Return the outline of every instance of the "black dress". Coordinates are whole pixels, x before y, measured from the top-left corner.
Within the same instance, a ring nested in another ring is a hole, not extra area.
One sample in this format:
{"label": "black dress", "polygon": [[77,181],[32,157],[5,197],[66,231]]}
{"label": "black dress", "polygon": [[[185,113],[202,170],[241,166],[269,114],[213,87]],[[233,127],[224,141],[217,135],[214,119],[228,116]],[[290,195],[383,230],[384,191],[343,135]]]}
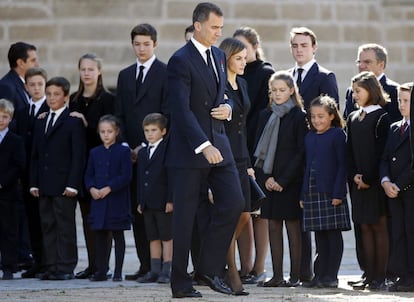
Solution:
{"label": "black dress", "polygon": [[[386,196],[381,186],[380,181],[379,170],[381,158],[387,137],[390,124],[387,112],[384,109],[381,108],[369,113],[360,121],[359,118],[360,110],[352,112],[348,118],[347,125],[348,176],[351,186],[350,191],[352,207],[352,218],[354,223],[363,224],[373,224],[377,223],[380,217],[386,215]],[[354,174],[362,174],[364,182],[370,186],[368,189],[358,190],[353,180]]]}

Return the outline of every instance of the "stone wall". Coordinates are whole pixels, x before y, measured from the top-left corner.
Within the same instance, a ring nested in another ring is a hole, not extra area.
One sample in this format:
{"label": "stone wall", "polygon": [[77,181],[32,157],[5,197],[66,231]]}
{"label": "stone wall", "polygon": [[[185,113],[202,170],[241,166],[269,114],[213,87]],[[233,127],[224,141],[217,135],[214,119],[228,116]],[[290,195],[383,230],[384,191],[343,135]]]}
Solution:
{"label": "stone wall", "polygon": [[[191,14],[198,1],[181,0],[0,0],[0,76],[8,71],[7,52],[10,44],[20,40],[35,44],[38,48],[41,65],[48,71],[49,76],[62,75],[69,78],[75,90],[78,84],[77,60],[84,52],[95,52],[104,59],[104,81],[107,87],[115,87],[118,71],[135,60],[130,43],[130,31],[136,24],[146,22],[153,24],[157,28],[159,35],[159,45],[156,53],[161,60],[167,61],[172,52],[184,43],[183,34],[184,28],[191,23]],[[319,63],[336,73],[342,99],[351,77],[358,71],[354,63],[358,45],[368,42],[380,43],[387,48],[389,53],[389,63],[386,69],[388,76],[399,82],[414,81],[414,0],[246,0],[222,0],[215,2],[223,9],[225,16],[225,25],[223,37],[231,36],[234,30],[239,26],[246,25],[256,28],[262,37],[262,43],[267,59],[278,69],[286,69],[294,64],[289,51],[289,32],[292,26],[307,26],[314,30],[318,37],[319,47],[316,57]]]}

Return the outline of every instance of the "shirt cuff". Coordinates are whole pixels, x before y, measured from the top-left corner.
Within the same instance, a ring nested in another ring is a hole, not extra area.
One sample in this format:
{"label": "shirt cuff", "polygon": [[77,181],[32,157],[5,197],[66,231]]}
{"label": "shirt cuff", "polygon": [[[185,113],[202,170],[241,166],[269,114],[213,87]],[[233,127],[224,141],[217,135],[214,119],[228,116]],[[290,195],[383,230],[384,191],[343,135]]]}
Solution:
{"label": "shirt cuff", "polygon": [[36,190],[40,190],[36,187],[31,187],[30,190],[30,192],[32,192]]}
{"label": "shirt cuff", "polygon": [[381,180],[381,184],[385,183],[383,182],[391,181],[389,177],[387,176],[383,177]]}
{"label": "shirt cuff", "polygon": [[78,193],[78,189],[77,191],[76,189],[69,187],[64,188],[68,191],[72,192],[77,194]]}
{"label": "shirt cuff", "polygon": [[213,145],[208,141],[206,141],[194,150],[195,152],[195,154],[197,154],[201,153],[203,149],[207,147]]}

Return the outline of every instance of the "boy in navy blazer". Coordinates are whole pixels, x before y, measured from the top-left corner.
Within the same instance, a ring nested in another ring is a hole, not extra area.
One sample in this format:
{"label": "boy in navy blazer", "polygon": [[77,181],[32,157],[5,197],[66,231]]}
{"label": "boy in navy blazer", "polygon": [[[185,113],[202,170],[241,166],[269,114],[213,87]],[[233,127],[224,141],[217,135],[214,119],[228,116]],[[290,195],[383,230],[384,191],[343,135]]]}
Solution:
{"label": "boy in navy blazer", "polygon": [[401,85],[398,90],[398,101],[400,112],[403,117],[402,120],[395,122],[391,125],[380,168],[381,183],[388,198],[388,202],[391,218],[391,244],[392,244],[390,261],[399,278],[397,282],[390,287],[389,290],[401,292],[414,291],[414,202],[414,171],[411,166],[411,151],[409,138],[410,118],[410,100],[413,83],[407,83]]}
{"label": "boy in navy blazer", "polygon": [[165,136],[167,132],[167,120],[162,114],[156,113],[151,113],[144,118],[143,123],[144,134],[148,143],[147,146],[141,149],[138,154],[138,212],[143,213],[147,237],[150,242],[151,266],[151,271],[136,280],[141,283],[155,282],[162,283],[169,283],[172,257],[172,212],[173,208],[171,188],[172,188],[168,175],[168,170],[165,165],[166,141]]}
{"label": "boy in navy blazer", "polygon": [[41,280],[66,280],[74,278],[73,271],[77,263],[77,252],[75,210],[77,201],[76,197],[80,192],[86,156],[86,148],[84,128],[81,119],[70,116],[66,104],[69,99],[70,84],[64,77],[55,77],[46,82],[46,99],[50,109],[46,118],[36,120],[30,172],[30,191],[32,195],[39,198],[39,206],[47,271],[41,276]]}
{"label": "boy in navy blazer", "polygon": [[18,227],[17,210],[17,200],[19,193],[18,179],[23,175],[25,164],[25,152],[23,139],[9,130],[9,125],[12,120],[14,111],[14,107],[12,103],[5,99],[0,99],[0,171],[2,171],[0,174],[0,243],[1,265],[3,272],[2,280],[8,280],[13,279],[13,273],[16,269],[17,255],[17,231]]}

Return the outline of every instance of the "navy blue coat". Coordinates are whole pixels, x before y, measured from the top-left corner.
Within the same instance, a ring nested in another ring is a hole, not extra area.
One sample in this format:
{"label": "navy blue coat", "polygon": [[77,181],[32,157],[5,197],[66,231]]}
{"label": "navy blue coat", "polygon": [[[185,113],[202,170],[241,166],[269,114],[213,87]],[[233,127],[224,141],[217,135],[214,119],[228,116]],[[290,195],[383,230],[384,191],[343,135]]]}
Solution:
{"label": "navy blue coat", "polygon": [[14,105],[16,111],[22,109],[28,102],[28,98],[27,100],[28,95],[26,92],[25,87],[23,82],[19,76],[14,70],[10,70],[0,81],[0,97],[5,98],[11,101]]}
{"label": "navy blue coat", "polygon": [[[336,78],[333,72],[328,70],[315,62],[312,66],[307,73],[300,86],[299,92],[302,97],[304,104],[305,110],[308,110],[310,104],[313,99],[323,94],[325,94],[335,99],[339,107],[339,99],[338,88]],[[289,70],[293,74],[294,70],[293,68]]]}
{"label": "navy blue coat", "polygon": [[67,107],[61,114],[47,134],[45,132],[47,117],[36,120],[31,158],[30,179],[30,187],[37,187],[41,196],[61,196],[67,186],[78,190],[80,195],[82,191],[82,180],[85,163],[86,154],[85,133],[82,121],[78,118],[69,116],[69,110]]}
{"label": "navy blue coat", "polygon": [[131,213],[129,185],[132,177],[132,165],[129,148],[120,144],[116,143],[107,148],[102,145],[94,148],[90,152],[88,163],[85,175],[85,185],[88,191],[93,187],[99,189],[109,186],[111,191],[105,198],[97,200],[91,199],[91,209],[89,217],[90,226],[92,230],[125,230],[130,229],[131,219]]}
{"label": "navy blue coat", "polygon": [[189,42],[172,56],[168,64],[169,72],[168,83],[171,114],[171,125],[170,138],[167,156],[167,164],[173,167],[192,168],[207,168],[211,166],[202,153],[196,154],[194,150],[206,141],[210,141],[221,153],[224,159],[218,166],[227,165],[234,161],[229,141],[225,131],[224,122],[220,120],[214,119],[210,116],[211,109],[225,103],[224,99],[225,87],[227,82],[226,67],[226,59],[224,53],[216,47],[211,47],[219,79],[218,88],[214,81],[213,76],[210,72],[204,60],[192,42]]}
{"label": "navy blue coat", "polygon": [[167,142],[165,138],[157,147],[149,160],[148,155],[148,147],[143,148],[139,151],[137,163],[138,173],[138,204],[140,204],[143,211],[147,208],[157,210],[165,210],[166,202],[172,202],[172,191],[171,182],[169,181],[168,170],[165,165],[165,158]]}

